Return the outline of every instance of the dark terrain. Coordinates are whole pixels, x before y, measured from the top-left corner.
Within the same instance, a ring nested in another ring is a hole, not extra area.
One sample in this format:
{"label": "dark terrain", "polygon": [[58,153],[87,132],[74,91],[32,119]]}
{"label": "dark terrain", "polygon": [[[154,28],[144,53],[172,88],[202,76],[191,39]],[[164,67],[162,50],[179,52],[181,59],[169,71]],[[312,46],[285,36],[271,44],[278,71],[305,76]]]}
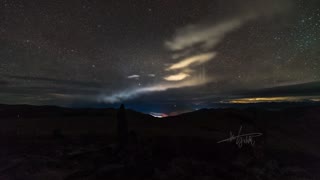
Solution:
{"label": "dark terrain", "polygon": [[[0,162],[0,180],[26,180],[63,179],[67,180],[76,179],[204,179],[257,179],[266,180],[277,179],[281,180],[292,179],[297,180],[320,179],[320,145],[319,141],[320,133],[320,107],[301,107],[272,111],[255,108],[239,109],[205,109],[172,117],[162,118],[157,118],[130,110],[125,110],[129,128],[128,143],[125,148],[118,149],[116,136],[117,114],[117,109],[73,109],[45,106],[34,106],[18,105],[14,106],[0,105],[0,133],[1,137]],[[230,131],[236,135],[242,125],[242,134],[260,132],[262,136],[254,138],[254,146],[245,144],[240,148],[233,142],[216,143],[219,141],[228,138]]]}

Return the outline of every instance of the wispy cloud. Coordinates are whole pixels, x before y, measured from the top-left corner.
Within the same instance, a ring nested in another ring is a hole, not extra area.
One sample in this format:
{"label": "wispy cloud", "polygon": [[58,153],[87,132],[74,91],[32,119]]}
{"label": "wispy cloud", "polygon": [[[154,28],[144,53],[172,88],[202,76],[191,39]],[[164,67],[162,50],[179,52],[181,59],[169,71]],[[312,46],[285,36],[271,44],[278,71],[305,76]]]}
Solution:
{"label": "wispy cloud", "polygon": [[214,52],[212,53],[205,53],[189,57],[182,60],[172,65],[165,70],[174,70],[179,69],[186,68],[192,65],[199,65],[204,63],[212,59],[216,56],[216,53]]}
{"label": "wispy cloud", "polygon": [[280,102],[301,102],[312,101],[317,100],[318,96],[278,96],[274,97],[257,97],[245,98],[233,99],[225,101],[220,101],[223,103],[227,103],[242,104],[259,103],[263,103]]}
{"label": "wispy cloud", "polygon": [[114,94],[108,96],[104,95],[98,97],[98,100],[108,103],[115,103],[134,98],[142,94],[165,91],[169,89],[183,88],[188,87],[197,86],[205,84],[210,81],[208,80],[210,79],[204,79],[196,77],[187,80],[174,83],[169,83],[164,82],[149,86],[145,87],[137,88],[130,89],[118,92]]}
{"label": "wispy cloud", "polygon": [[164,113],[150,112],[149,114],[154,117],[161,118],[167,117],[168,115]]}
{"label": "wispy cloud", "polygon": [[139,75],[133,74],[135,75],[131,75],[126,78],[130,79],[137,79],[141,76]]}
{"label": "wispy cloud", "polygon": [[[170,49],[175,52],[180,50],[191,52],[187,54],[194,54],[179,61],[175,63],[164,69],[164,70],[169,71],[179,71],[178,74],[164,76],[164,80],[169,81],[175,81],[175,83],[171,82],[160,82],[154,85],[142,87],[121,91],[111,95],[107,96],[104,95],[98,98],[104,102],[111,103],[120,102],[126,100],[134,98],[142,94],[156,92],[165,91],[169,89],[181,88],[202,85],[210,82],[210,78],[195,76],[194,77],[190,74],[195,74],[193,67],[203,64],[211,60],[216,57],[217,53],[215,52],[206,52],[196,53],[192,51],[192,47],[199,44],[206,49],[215,45],[221,41],[225,34],[242,25],[243,21],[238,19],[228,20],[217,25],[197,25],[189,26],[185,28],[178,30],[174,37],[172,41],[168,41],[164,44]],[[130,79],[135,78],[136,79],[140,77],[139,75],[132,75],[127,77]]]}
{"label": "wispy cloud", "polygon": [[[241,13],[227,19],[223,19],[217,22],[212,23],[212,21],[206,21],[206,23],[197,23],[186,26],[176,30],[171,39],[164,42],[164,46],[172,52],[172,61],[175,61],[170,65],[164,68],[164,72],[168,73],[162,78],[167,81],[159,82],[153,85],[125,90],[106,96],[104,95],[99,99],[108,103],[120,102],[129,99],[134,98],[142,94],[170,90],[168,89],[182,88],[194,86],[199,86],[210,82],[215,78],[213,77],[207,78],[205,71],[197,72],[196,66],[202,65],[210,61],[216,57],[218,53],[214,48],[220,43],[222,42],[226,35],[238,29],[246,23],[259,17],[264,12],[259,12],[256,10],[251,11],[253,12],[243,11],[246,13]],[[139,78],[139,75],[132,75],[127,78]],[[149,74],[148,77],[155,77]]]}
{"label": "wispy cloud", "polygon": [[178,73],[180,74],[170,75],[166,77],[164,77],[165,80],[170,81],[180,81],[188,77],[189,76],[191,75],[184,73]]}
{"label": "wispy cloud", "polygon": [[215,24],[196,24],[187,26],[177,30],[175,34],[173,39],[165,42],[166,47],[173,51],[180,51],[188,49],[193,47],[197,45],[201,46],[204,49],[209,49],[213,48],[224,38],[226,34],[235,30],[240,27],[249,20],[254,18],[254,15],[247,15],[240,18],[235,18],[223,21],[219,23]]}

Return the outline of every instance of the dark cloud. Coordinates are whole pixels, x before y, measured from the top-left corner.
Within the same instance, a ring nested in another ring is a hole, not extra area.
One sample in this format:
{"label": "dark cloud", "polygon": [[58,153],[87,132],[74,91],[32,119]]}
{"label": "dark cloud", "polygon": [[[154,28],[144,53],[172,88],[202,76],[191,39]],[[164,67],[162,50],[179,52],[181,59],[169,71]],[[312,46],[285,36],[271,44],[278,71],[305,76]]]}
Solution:
{"label": "dark cloud", "polygon": [[102,84],[94,82],[89,82],[70,80],[64,80],[51,78],[43,77],[22,76],[17,75],[4,75],[2,76],[11,79],[13,79],[25,81],[41,81],[48,82],[53,84],[57,84],[66,85],[72,87],[77,86],[89,88],[102,88],[107,86],[107,84]]}
{"label": "dark cloud", "polygon": [[258,90],[252,91],[247,91],[240,93],[239,94],[243,96],[264,97],[286,96],[320,96],[320,83],[318,80],[317,82],[313,82],[298,84],[290,85],[286,85]]}
{"label": "dark cloud", "polygon": [[9,82],[7,81],[0,80],[0,84],[1,86],[5,86],[9,84]]}

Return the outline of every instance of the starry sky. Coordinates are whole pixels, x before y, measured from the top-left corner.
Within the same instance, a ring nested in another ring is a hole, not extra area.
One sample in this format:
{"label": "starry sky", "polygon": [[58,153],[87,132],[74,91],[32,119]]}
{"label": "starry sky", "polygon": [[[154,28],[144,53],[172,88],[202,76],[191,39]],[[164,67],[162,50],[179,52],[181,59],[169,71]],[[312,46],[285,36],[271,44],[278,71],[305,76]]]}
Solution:
{"label": "starry sky", "polygon": [[229,0],[142,0],[136,1],[106,0],[34,0],[30,1],[18,0],[0,0],[0,104],[11,104],[55,105],[73,107],[99,107],[116,106],[121,102],[136,110],[156,114],[164,114],[169,115],[207,107],[229,104],[265,102],[320,101],[320,2],[316,0]]}

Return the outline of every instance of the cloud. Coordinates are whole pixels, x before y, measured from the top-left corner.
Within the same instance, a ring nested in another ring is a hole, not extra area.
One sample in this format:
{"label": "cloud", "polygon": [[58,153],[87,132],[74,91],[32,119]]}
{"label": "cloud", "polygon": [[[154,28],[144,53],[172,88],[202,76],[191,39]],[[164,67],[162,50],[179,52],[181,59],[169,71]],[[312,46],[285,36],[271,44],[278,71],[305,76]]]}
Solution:
{"label": "cloud", "polygon": [[172,65],[165,70],[174,70],[179,69],[186,68],[192,65],[199,65],[204,63],[212,59],[216,56],[217,53],[213,52],[214,53],[205,53],[189,57],[182,60]]}
{"label": "cloud", "polygon": [[145,87],[131,89],[119,92],[109,96],[103,95],[99,96],[97,100],[107,103],[115,103],[123,101],[137,97],[141,95],[142,94],[165,91],[170,89],[183,88],[188,87],[197,86],[205,84],[211,80],[207,79],[204,79],[196,77],[187,80],[176,83],[160,83],[153,85]]}
{"label": "cloud", "polygon": [[163,78],[166,80],[169,81],[180,81],[188,77],[189,76],[191,75],[184,73],[178,73],[180,74],[171,75]]}
{"label": "cloud", "polygon": [[[238,29],[246,23],[263,15],[270,16],[276,12],[269,12],[270,8],[263,3],[263,7],[256,8],[256,2],[250,6],[245,5],[243,10],[236,12],[235,16],[220,20],[216,22],[208,21],[189,25],[176,30],[175,34],[173,34],[172,38],[164,42],[165,47],[171,51],[174,63],[163,69],[169,74],[165,74],[163,78],[165,81],[157,83],[153,85],[142,87],[133,88],[117,92],[108,96],[104,95],[100,96],[98,100],[108,103],[112,103],[119,102],[138,97],[142,94],[165,91],[172,89],[198,86],[206,84],[212,81],[216,77],[206,77],[206,73],[204,67],[200,73],[194,67],[208,62],[217,56],[217,52],[214,49],[218,44],[222,42],[226,35]],[[127,78],[139,78],[139,75],[132,75]],[[155,77],[149,74],[148,77]],[[171,72],[175,72],[172,75]],[[249,10],[245,8],[250,8]]]}
{"label": "cloud", "polygon": [[136,74],[132,75],[131,75],[126,78],[130,79],[137,79],[141,76],[139,75],[134,75]]}
{"label": "cloud", "polygon": [[203,25],[204,24],[189,25],[183,28],[177,30],[174,37],[171,41],[166,41],[165,44],[166,47],[173,51],[179,51],[187,49],[195,46],[196,45],[200,45],[204,49],[209,49],[215,47],[225,36],[228,33],[235,30],[240,27],[246,22],[254,17],[253,15],[249,15],[241,18],[235,18],[224,21],[217,24]]}
{"label": "cloud", "polygon": [[4,80],[0,80],[0,85],[3,86],[9,85],[9,82]]}
{"label": "cloud", "polygon": [[15,75],[5,74],[1,74],[3,77],[11,81],[12,81],[12,79],[16,80],[27,81],[42,82],[46,82],[61,85],[74,86],[86,87],[94,87],[99,88],[107,86],[106,84],[96,83],[98,82],[86,81],[68,80],[58,79],[46,77],[25,76]]}
{"label": "cloud", "polygon": [[[255,15],[248,13],[250,14],[239,16],[226,20],[221,21],[220,23],[210,24],[205,24],[201,23],[197,24],[189,25],[185,27],[178,29],[171,40],[164,43],[166,47],[173,52],[172,58],[174,59],[182,57],[186,57],[185,58],[171,65],[164,70],[169,71],[174,71],[178,70],[181,71],[177,74],[164,77],[165,80],[170,81],[181,81],[192,75],[186,70],[194,71],[193,67],[206,63],[211,60],[217,56],[217,52],[212,52],[212,48],[222,41],[226,34],[231,32],[242,26],[243,24],[251,19],[255,18]],[[205,74],[203,74],[202,79],[207,79]],[[193,74],[198,72],[192,72]]]}
{"label": "cloud", "polygon": [[315,101],[313,100],[320,97],[314,96],[277,96],[275,97],[257,97],[245,98],[233,99],[225,101],[220,101],[223,103],[243,104],[258,103],[263,103],[280,102],[298,102]]}
{"label": "cloud", "polygon": [[154,117],[161,118],[167,117],[168,115],[164,113],[150,112],[149,114]]}

